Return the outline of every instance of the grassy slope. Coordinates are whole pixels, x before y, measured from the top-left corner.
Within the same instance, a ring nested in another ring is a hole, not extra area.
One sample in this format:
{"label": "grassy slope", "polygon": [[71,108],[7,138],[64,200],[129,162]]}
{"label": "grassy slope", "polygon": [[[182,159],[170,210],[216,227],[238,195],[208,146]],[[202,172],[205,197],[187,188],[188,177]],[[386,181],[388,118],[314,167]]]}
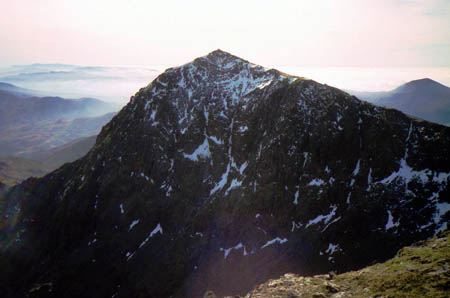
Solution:
{"label": "grassy slope", "polygon": [[401,249],[394,258],[382,263],[367,267],[361,270],[349,272],[335,276],[329,275],[321,275],[310,277],[303,277],[292,274],[287,274],[276,280],[271,280],[258,286],[244,297],[248,298],[265,297],[313,297],[317,298],[324,297],[443,297],[449,297],[450,289],[450,230],[427,241],[420,242],[415,245]]}

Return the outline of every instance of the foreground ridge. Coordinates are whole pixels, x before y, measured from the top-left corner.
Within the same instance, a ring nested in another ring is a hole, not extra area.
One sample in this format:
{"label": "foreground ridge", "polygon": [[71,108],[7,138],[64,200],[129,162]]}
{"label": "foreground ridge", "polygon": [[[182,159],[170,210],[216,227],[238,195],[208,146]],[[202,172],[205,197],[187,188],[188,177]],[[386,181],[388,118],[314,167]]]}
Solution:
{"label": "foreground ridge", "polygon": [[253,291],[246,295],[245,298],[284,298],[288,297],[309,298],[321,298],[330,297],[334,298],[357,297],[448,297],[449,290],[450,258],[450,231],[438,235],[427,241],[417,243],[413,246],[406,247],[400,250],[395,257],[383,263],[378,264],[359,270],[337,275],[332,274],[303,277],[293,274],[286,274],[281,278],[269,281],[256,287]]}

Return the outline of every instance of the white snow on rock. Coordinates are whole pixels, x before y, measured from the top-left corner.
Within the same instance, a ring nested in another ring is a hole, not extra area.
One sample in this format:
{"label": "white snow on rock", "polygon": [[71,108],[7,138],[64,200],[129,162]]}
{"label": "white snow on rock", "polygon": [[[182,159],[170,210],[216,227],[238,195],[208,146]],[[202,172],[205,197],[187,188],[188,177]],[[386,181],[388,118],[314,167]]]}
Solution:
{"label": "white snow on rock", "polygon": [[[328,261],[333,261],[334,258],[333,255],[335,252],[342,251],[338,244],[329,243],[329,245],[326,251],[324,252],[328,254]],[[323,255],[322,251],[320,254],[321,255]]]}
{"label": "white snow on rock", "polygon": [[221,248],[219,250],[224,252],[224,259],[227,259],[228,256],[233,249],[238,250],[243,248],[243,254],[244,256],[248,255],[248,254],[245,247],[242,243],[240,243],[235,246],[227,249]]}
{"label": "white snow on rock", "polygon": [[132,228],[139,223],[140,220],[138,219],[136,220],[134,220],[130,225],[128,231],[131,231]]}
{"label": "white snow on rock", "polygon": [[328,254],[333,254],[337,251],[342,250],[340,249],[338,244],[329,243],[329,245],[326,251],[324,251]]}
{"label": "white snow on rock", "polygon": [[355,182],[355,178],[353,177],[356,177],[360,170],[360,162],[361,160],[359,159],[352,174],[352,178],[350,183],[350,187],[352,187],[353,186]]}
{"label": "white snow on rock", "polygon": [[428,169],[420,170],[422,171],[417,171],[410,167],[407,162],[405,158],[400,159],[400,165],[398,171],[394,172],[389,176],[376,183],[387,184],[392,183],[395,179],[399,178],[404,180],[406,184],[407,183],[414,179],[418,179],[423,183],[429,181],[433,181],[440,184],[447,180],[450,176],[450,173],[436,173]]}
{"label": "white snow on rock", "polygon": [[[152,237],[157,233],[163,234],[163,231],[161,226],[160,223],[158,223],[154,230],[146,237],[143,242],[141,242],[138,248],[139,249],[143,247],[150,239]],[[128,252],[126,253],[127,261],[128,261],[133,257],[136,252],[136,251],[132,252],[133,253]]]}
{"label": "white snow on rock", "polygon": [[293,204],[297,205],[298,203],[299,194],[299,190],[297,188],[296,194],[295,192]]}
{"label": "white snow on rock", "polygon": [[288,241],[288,239],[287,238],[281,239],[278,237],[276,238],[271,240],[267,242],[262,246],[261,245],[261,249],[266,247],[269,246],[270,246],[278,242],[280,244],[282,244]]}
{"label": "white snow on rock", "polygon": [[232,164],[228,163],[226,172],[222,175],[221,179],[216,185],[210,192],[210,195],[214,194],[214,193],[223,188],[226,183],[228,179],[229,172],[230,172],[231,165]]}
{"label": "white snow on rock", "polygon": [[200,156],[201,157],[206,158],[211,156],[211,153],[209,147],[208,139],[205,136],[204,142],[191,154],[187,154],[183,153],[184,157],[193,161],[198,161]]}
{"label": "white snow on rock", "polygon": [[307,228],[312,225],[323,221],[326,224],[334,217],[336,213],[337,207],[336,205],[332,205],[332,210],[329,214],[325,215],[320,215],[313,219],[309,221],[305,228]]}
{"label": "white snow on rock", "polygon": [[[434,220],[435,224],[439,224],[441,217],[447,213],[448,212],[450,212],[450,203],[442,202],[444,203],[437,203],[436,206],[436,211],[434,215]],[[444,221],[441,226],[437,229],[436,233],[443,231],[447,229],[447,223],[448,222]]]}
{"label": "white snow on rock", "polygon": [[322,179],[316,178],[312,180],[308,183],[308,185],[313,186],[320,186],[324,184],[325,183]]}
{"label": "white snow on rock", "polygon": [[96,242],[97,242],[97,238],[96,237],[97,233],[95,231],[94,234],[94,239],[88,243],[88,246],[90,246]]}
{"label": "white snow on rock", "polygon": [[148,236],[139,246],[140,249],[142,247],[150,240],[151,236],[152,238],[155,234],[160,233],[162,236],[163,232],[162,228],[159,222],[156,227],[154,229]]}
{"label": "white snow on rock", "polygon": [[242,176],[243,174],[243,173],[247,167],[248,165],[248,161],[246,161],[240,166],[239,171]]}
{"label": "white snow on rock", "polygon": [[219,139],[215,136],[209,136],[210,139],[216,143],[216,144],[221,145],[223,144],[223,141]]}
{"label": "white snow on rock", "polygon": [[242,185],[242,181],[240,181],[235,178],[231,181],[230,185],[225,192],[225,195],[227,195],[231,189],[232,190],[234,188],[238,187]]}
{"label": "white snow on rock", "polygon": [[399,222],[396,222],[394,223],[392,214],[390,210],[388,210],[388,220],[385,226],[385,230],[387,230],[394,227],[398,227],[399,226]]}
{"label": "white snow on rock", "polygon": [[292,221],[292,225],[291,232],[294,232],[296,228],[297,229],[298,229],[302,227],[303,225],[300,221],[298,224],[294,221]]}

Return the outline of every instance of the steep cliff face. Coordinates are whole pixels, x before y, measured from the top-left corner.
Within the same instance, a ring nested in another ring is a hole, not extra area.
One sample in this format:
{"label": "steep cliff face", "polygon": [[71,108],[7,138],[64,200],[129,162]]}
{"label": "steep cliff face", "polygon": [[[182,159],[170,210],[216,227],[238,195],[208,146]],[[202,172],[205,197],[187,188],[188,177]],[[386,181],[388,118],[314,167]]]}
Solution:
{"label": "steep cliff face", "polygon": [[243,294],[257,283],[287,272],[307,274],[348,270],[390,257],[402,246],[445,229],[450,216],[450,128],[412,119],[395,110],[385,109],[363,102],[337,89],[261,67],[219,50],[185,65],[167,70],[146,87],[141,89],[101,132],[94,147],[85,157],[38,180],[31,180],[9,191],[3,199],[1,279],[8,295],[71,297],[87,296],[104,297],[197,297],[209,288],[219,294]]}

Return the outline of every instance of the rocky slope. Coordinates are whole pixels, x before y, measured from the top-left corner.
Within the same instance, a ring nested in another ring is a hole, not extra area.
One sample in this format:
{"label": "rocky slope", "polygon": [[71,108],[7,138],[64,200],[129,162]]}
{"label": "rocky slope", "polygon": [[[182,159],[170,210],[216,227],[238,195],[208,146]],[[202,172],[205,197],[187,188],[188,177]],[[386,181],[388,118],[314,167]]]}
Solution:
{"label": "rocky slope", "polygon": [[405,297],[439,297],[443,298],[448,297],[450,289],[450,232],[446,232],[428,241],[420,243],[401,249],[394,258],[388,261],[365,268],[361,270],[349,272],[335,276],[334,274],[320,275],[309,277],[303,277],[293,274],[287,274],[276,280],[271,280],[257,287],[244,298],[277,298],[297,298],[321,298],[330,297],[334,298],[357,297]]}
{"label": "rocky slope", "polygon": [[245,294],[256,284],[288,272],[311,274],[354,269],[392,257],[398,249],[417,240],[426,238],[445,228],[450,217],[450,128],[413,119],[398,111],[374,106],[334,88],[258,66],[219,50],[185,65],[167,70],[146,87],[141,89],[130,101],[102,130],[93,149],[83,158],[40,179],[32,179],[8,191],[2,199],[0,287],[7,297],[20,297],[27,293],[32,297],[201,297],[208,288],[219,294]]}

